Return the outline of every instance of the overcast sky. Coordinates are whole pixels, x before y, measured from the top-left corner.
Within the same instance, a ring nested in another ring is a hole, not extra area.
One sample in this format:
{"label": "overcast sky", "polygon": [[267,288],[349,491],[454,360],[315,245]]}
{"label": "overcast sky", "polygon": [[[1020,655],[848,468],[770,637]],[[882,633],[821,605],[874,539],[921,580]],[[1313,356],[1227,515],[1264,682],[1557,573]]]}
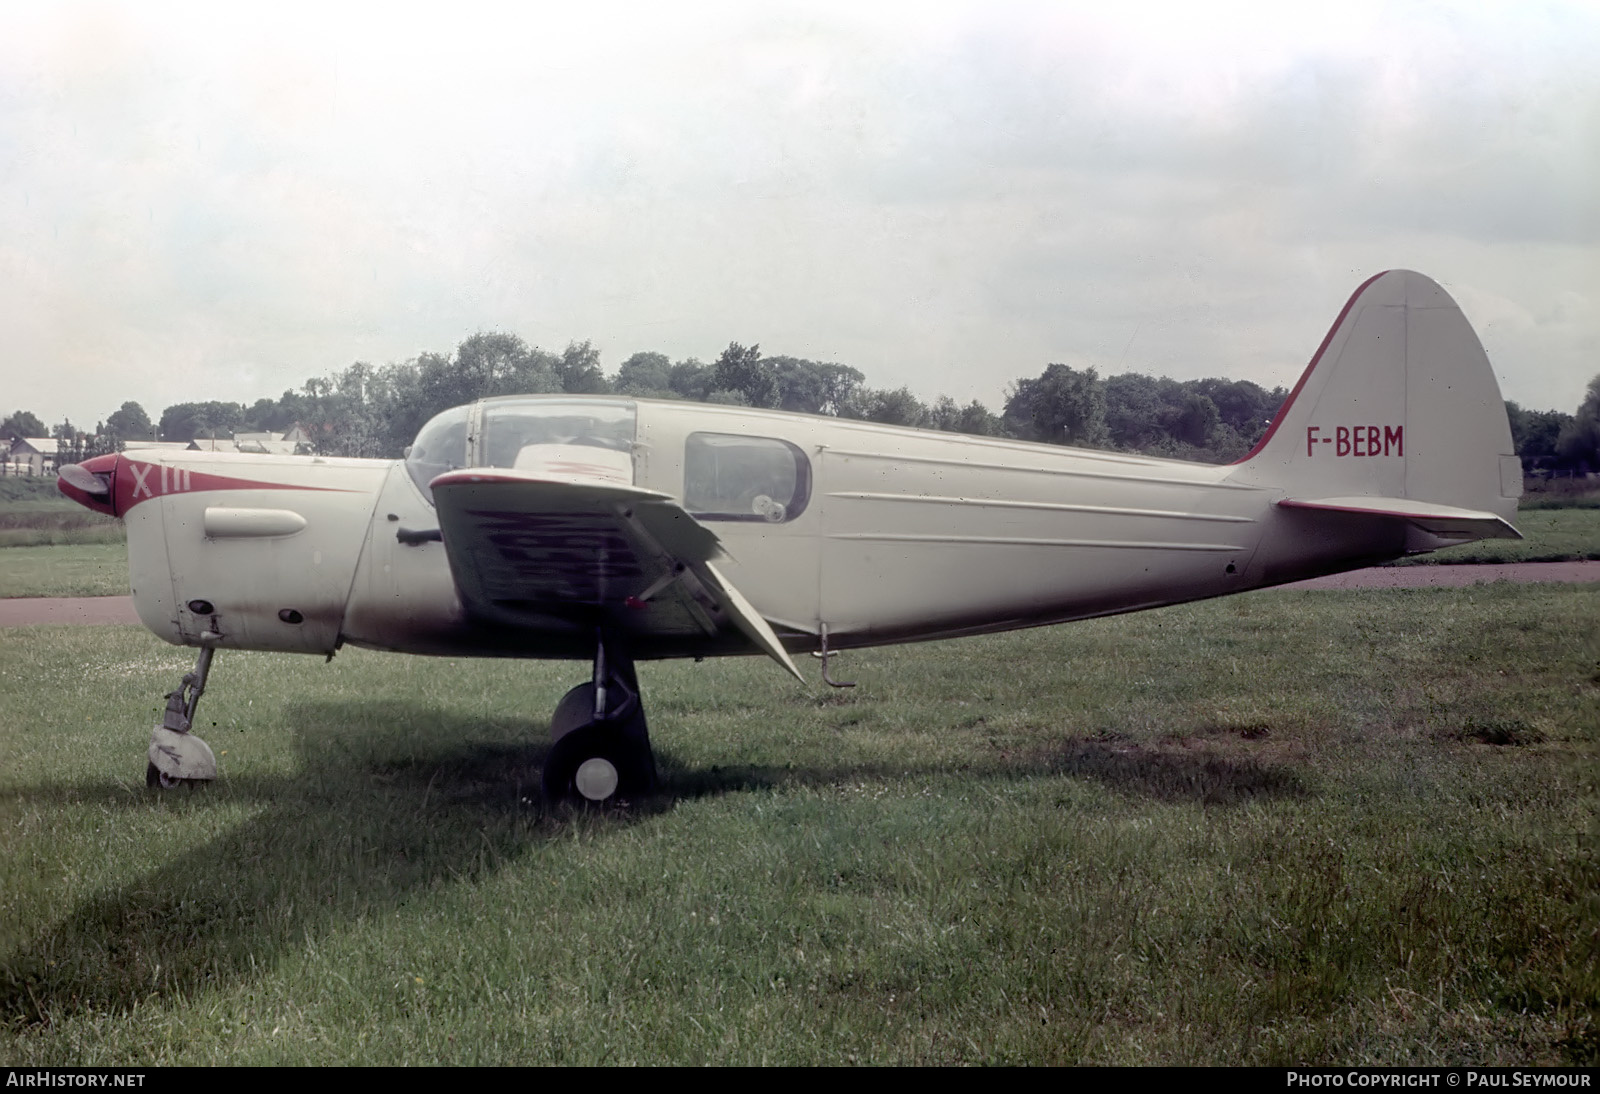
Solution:
{"label": "overcast sky", "polygon": [[658,4],[355,6],[136,3],[0,6],[0,407],[90,427],[130,398],[155,415],[174,401],[267,398],[362,359],[378,365],[451,348],[475,330],[508,330],[547,350],[592,339],[608,372],[639,349],[710,360],[730,341],[861,368],[870,384],[1001,405],[1006,385],[1053,362],[1187,378],[1218,375],[1291,386],[1349,293],[1372,272],[1409,266],[1442,281],[1478,328],[1508,399],[1571,412],[1600,366],[1600,5],[1588,4],[1220,4]]}

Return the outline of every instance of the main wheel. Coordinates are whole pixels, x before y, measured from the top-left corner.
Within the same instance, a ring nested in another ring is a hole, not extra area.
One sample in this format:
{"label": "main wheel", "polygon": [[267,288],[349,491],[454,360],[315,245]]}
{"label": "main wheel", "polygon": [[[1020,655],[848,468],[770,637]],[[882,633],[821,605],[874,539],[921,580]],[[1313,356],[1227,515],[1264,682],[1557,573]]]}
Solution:
{"label": "main wheel", "polygon": [[582,683],[565,693],[552,716],[550,730],[552,741],[558,740],[575,730],[591,723],[594,719],[594,689],[592,683]]}
{"label": "main wheel", "polygon": [[622,731],[615,723],[601,722],[570,730],[554,743],[544,765],[542,787],[546,800],[551,802],[568,801],[580,804],[604,805],[648,793],[654,783],[654,766],[648,743]]}

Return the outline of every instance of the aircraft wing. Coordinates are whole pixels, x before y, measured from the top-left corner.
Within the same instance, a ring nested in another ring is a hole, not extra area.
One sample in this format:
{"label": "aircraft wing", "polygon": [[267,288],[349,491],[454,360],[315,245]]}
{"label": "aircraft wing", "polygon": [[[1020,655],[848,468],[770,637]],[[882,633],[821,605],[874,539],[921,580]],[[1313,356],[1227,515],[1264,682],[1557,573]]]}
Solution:
{"label": "aircraft wing", "polygon": [[603,626],[620,635],[714,637],[731,626],[803,682],[803,678],[767,622],[711,563],[721,552],[718,538],[668,495],[609,480],[508,469],[475,469],[448,472],[431,481],[443,541],[457,588],[469,613],[513,628],[579,624]]}
{"label": "aircraft wing", "polygon": [[1283,507],[1315,510],[1369,517],[1389,517],[1403,519],[1429,533],[1448,538],[1480,539],[1489,538],[1524,538],[1510,523],[1493,513],[1403,498],[1366,496],[1311,499],[1282,499],[1277,504]]}

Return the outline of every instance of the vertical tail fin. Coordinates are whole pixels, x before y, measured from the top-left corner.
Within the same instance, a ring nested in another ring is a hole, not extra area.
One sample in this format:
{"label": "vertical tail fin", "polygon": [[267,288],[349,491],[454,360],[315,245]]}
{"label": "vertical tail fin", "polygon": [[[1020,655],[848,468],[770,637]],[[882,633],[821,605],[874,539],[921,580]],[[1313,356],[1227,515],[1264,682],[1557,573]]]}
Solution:
{"label": "vertical tail fin", "polygon": [[[1431,279],[1411,271],[1388,271],[1367,281],[1353,294],[1261,442],[1238,466],[1235,479],[1284,490],[1279,505],[1405,518],[1419,529],[1451,541],[1517,533],[1508,525],[1522,490],[1522,478],[1501,396],[1491,367],[1473,328],[1450,296]],[[1445,545],[1421,542],[1417,549]]]}

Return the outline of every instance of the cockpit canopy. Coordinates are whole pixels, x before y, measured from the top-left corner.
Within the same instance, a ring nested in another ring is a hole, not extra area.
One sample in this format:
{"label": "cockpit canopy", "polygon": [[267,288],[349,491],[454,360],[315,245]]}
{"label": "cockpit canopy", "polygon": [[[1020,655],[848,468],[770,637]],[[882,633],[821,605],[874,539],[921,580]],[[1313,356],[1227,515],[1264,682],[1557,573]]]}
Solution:
{"label": "cockpit canopy", "polygon": [[484,467],[529,469],[544,467],[574,447],[603,450],[608,456],[593,453],[590,462],[610,469],[620,480],[631,482],[632,450],[636,433],[637,407],[632,401],[553,397],[497,397],[442,412],[423,426],[406,456],[406,467],[414,482],[431,501],[430,481],[449,470]]}

